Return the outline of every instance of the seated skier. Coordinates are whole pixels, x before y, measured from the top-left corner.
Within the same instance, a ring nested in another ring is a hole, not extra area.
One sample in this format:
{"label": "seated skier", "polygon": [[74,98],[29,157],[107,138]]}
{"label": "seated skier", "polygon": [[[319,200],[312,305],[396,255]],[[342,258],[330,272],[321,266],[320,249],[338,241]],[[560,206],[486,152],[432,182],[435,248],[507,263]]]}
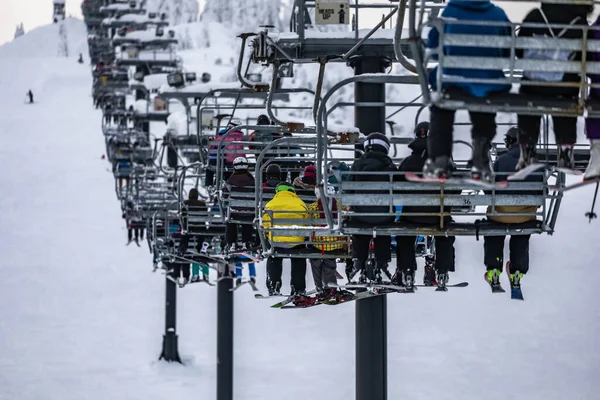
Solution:
{"label": "seated skier", "polygon": [[[230,206],[227,211],[228,213],[226,229],[226,247],[225,252],[247,251],[253,248],[254,227],[252,223],[254,216],[254,208],[234,208],[234,206]],[[226,182],[223,197],[231,199],[250,200],[248,196],[239,195],[241,194],[254,193],[255,180],[253,176],[248,170],[249,166],[248,161],[245,157],[236,157],[233,162],[233,173]],[[249,221],[245,224],[239,224],[241,228],[242,244],[238,247],[237,242],[238,224],[234,222],[229,222],[231,219]]]}
{"label": "seated skier", "polygon": [[[504,11],[487,0],[474,1],[460,0],[450,0],[441,16],[448,21],[445,26],[445,33],[480,35],[493,35],[510,36],[511,32],[509,26],[454,24],[451,21],[475,21],[510,22]],[[425,176],[438,177],[448,177],[452,171],[451,165],[455,110],[430,106],[431,128],[428,147],[428,159],[423,170]],[[474,180],[493,181],[492,172],[490,168],[489,153],[496,132],[495,113],[488,113],[469,111],[472,128],[471,133],[473,146],[471,175]],[[508,92],[511,88],[511,84],[479,83],[468,82],[469,79],[505,79],[502,69],[485,70],[465,68],[444,68],[443,75],[456,76],[465,78],[465,82],[446,83],[442,89],[447,92],[464,93],[479,98],[484,98],[495,92]],[[450,45],[444,47],[444,55],[454,55],[480,57],[509,57],[509,49],[489,47],[483,48]],[[429,34],[427,47],[434,49],[439,46],[439,31],[433,27]],[[430,71],[429,81],[434,90],[437,85],[437,67]]]}
{"label": "seated skier", "polygon": [[[298,225],[299,224],[282,223],[278,223],[276,219],[307,219],[308,216],[306,204],[296,195],[294,187],[289,182],[283,182],[278,184],[274,198],[266,204],[263,216],[263,220],[262,224],[264,228]],[[291,258],[291,294],[297,297],[306,297],[306,283],[305,279],[306,271],[306,258]],[[280,294],[281,285],[282,265],[283,259],[270,256],[267,261],[267,287],[269,291],[269,295],[275,295]],[[269,231],[268,238],[274,248],[279,248],[284,249],[305,247],[305,238],[302,236],[292,236],[276,235]]]}
{"label": "seated skier", "polygon": [[[375,270],[387,271],[387,264],[391,257],[391,237],[379,234],[374,237],[366,235],[352,235],[352,254],[354,262],[354,267],[350,279],[354,277],[358,272],[364,272],[369,255],[370,244],[372,238],[374,243]],[[352,164],[351,172],[393,172],[397,170],[388,154],[390,143],[389,139],[382,133],[375,132],[368,135],[364,143],[365,153]],[[350,221],[371,226],[393,223],[394,216],[360,216],[352,217]],[[349,181],[362,182],[389,182],[389,176],[383,175],[350,175]],[[353,210],[358,213],[389,213],[389,206],[353,206]],[[375,276],[365,276],[361,278],[373,280]],[[371,192],[364,195],[374,194]]]}
{"label": "seated skier", "polygon": [[[545,36],[568,39],[581,39],[583,33],[581,26],[588,26],[587,15],[593,11],[593,5],[555,4],[542,2],[541,7],[531,10],[522,23],[537,24],[541,27],[522,27],[518,32],[519,37]],[[574,102],[578,102],[580,75],[575,73],[530,71],[523,71],[523,81],[542,81],[552,83],[572,82],[573,86],[545,86],[520,85],[520,94],[570,99]],[[574,168],[574,145],[577,140],[577,117],[552,115],[555,136],[558,147],[558,167]],[[536,115],[523,115],[518,115],[520,155],[516,168],[521,169],[534,162],[540,130],[541,117]],[[516,49],[516,55],[520,58],[534,60],[555,60],[557,56],[557,49],[528,49]],[[570,60],[581,61],[583,53],[579,52],[558,51],[559,62]],[[551,29],[542,25],[554,24],[572,26],[577,29],[559,28]]]}
{"label": "seated skier", "polygon": [[[199,192],[195,187],[189,190],[188,199],[184,201],[184,206],[182,209],[182,220],[183,226],[187,228],[187,233],[181,235],[178,251],[178,254],[183,257],[187,251],[191,237],[194,236],[196,239],[196,251],[202,254],[206,254],[210,245],[209,238],[202,235],[203,231],[203,227],[199,226],[188,226],[188,216],[189,212],[207,212],[208,210],[205,202],[199,199]],[[208,276],[204,274],[203,279],[207,280]]]}
{"label": "seated skier", "polygon": [[[392,281],[410,289],[414,287],[415,273],[417,266],[415,250],[416,236],[396,236],[397,245],[396,250],[397,271]],[[455,270],[454,258],[455,260],[454,236],[436,236],[435,241],[435,273],[434,277],[426,268],[424,280],[432,283],[437,282],[437,287],[444,288],[448,280],[448,273]],[[427,139],[430,123],[421,121],[415,128],[415,138],[408,146],[412,150],[412,154],[403,160],[399,166],[399,170],[405,172],[412,172],[421,171],[428,157],[427,144]],[[439,224],[441,218],[437,216],[413,216],[401,215],[400,221],[404,222],[431,225]],[[439,212],[439,207],[431,206],[402,206],[402,213],[434,213]],[[452,221],[448,215],[444,218],[446,224]]]}
{"label": "seated skier", "polygon": [[[337,266],[336,259],[332,258],[310,259],[311,268],[316,290],[325,297],[331,296],[335,294],[337,283],[337,277],[336,270]],[[319,250],[324,254],[330,252],[340,251],[348,248],[348,240],[344,237],[321,236],[313,233],[312,242],[313,240],[313,247]],[[323,202],[317,189],[316,191],[317,201],[309,205],[308,209],[313,220],[323,220],[326,218],[324,213]],[[337,218],[338,202],[334,199],[332,205],[332,210],[335,218]]]}
{"label": "seated skier", "polygon": [[[510,261],[506,264],[509,276],[511,287],[520,287],[520,281],[529,269],[529,245],[530,235],[512,235],[510,239],[509,254]],[[484,236],[484,262],[486,266],[486,278],[493,287],[500,284],[500,275],[502,274],[504,246],[506,236]],[[519,135],[519,128],[511,127],[505,135],[505,142],[508,152],[499,157],[494,164],[494,171],[498,173],[497,180],[504,179],[510,174],[514,172],[520,156]],[[518,224],[536,220],[537,206],[495,206],[495,211],[499,213],[522,213],[531,215],[517,216],[498,216],[488,215],[488,219],[492,221],[507,224]],[[530,175],[524,180],[529,181],[539,181],[543,177],[534,175]],[[488,206],[488,214],[493,210]],[[512,191],[505,193],[512,194],[518,194]],[[534,192],[526,194],[543,194]],[[504,173],[502,178],[500,173]]]}

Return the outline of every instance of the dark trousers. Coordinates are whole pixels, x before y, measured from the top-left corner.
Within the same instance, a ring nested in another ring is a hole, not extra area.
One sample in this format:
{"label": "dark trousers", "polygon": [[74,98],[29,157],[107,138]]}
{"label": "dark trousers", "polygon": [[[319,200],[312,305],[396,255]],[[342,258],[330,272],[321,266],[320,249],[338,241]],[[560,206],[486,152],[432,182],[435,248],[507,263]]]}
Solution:
{"label": "dark trousers", "polygon": [[[370,244],[372,236],[364,235],[352,235],[352,254],[353,258],[358,259],[361,263],[365,263],[369,257]],[[383,236],[377,235],[374,239],[374,252],[376,263],[383,264],[387,263],[390,259],[391,253],[391,236]]]}
{"label": "dark trousers", "polygon": [[[232,244],[237,242],[238,225],[237,223],[227,223],[226,228],[226,244]],[[242,242],[248,243],[253,241],[253,236],[254,226],[250,224],[239,224],[241,226],[241,230]]]}
{"label": "dark trousers", "polygon": [[190,264],[184,263],[173,263],[169,265],[173,267],[173,271],[171,275],[172,278],[177,279],[181,276],[189,281],[190,277]]}
{"label": "dark trousers", "polygon": [[[453,128],[455,116],[455,110],[447,110],[432,106],[430,109],[430,131],[428,139],[428,154],[429,158],[434,159],[440,156],[452,156],[453,138]],[[485,138],[491,140],[496,136],[496,130],[495,113],[469,112],[470,119],[472,124],[471,135],[472,139],[479,138]]]}
{"label": "dark trousers", "polygon": [[[306,282],[305,278],[306,274],[306,259],[302,258],[291,258],[291,281],[292,293],[294,293],[306,290]],[[267,288],[274,288],[278,282],[280,288],[282,285],[282,266],[283,258],[269,257],[267,261]]]}
{"label": "dark trousers", "polygon": [[[571,117],[552,116],[553,123],[556,142],[558,144],[572,144],[576,143],[577,137],[577,118]],[[540,132],[541,118],[540,116],[525,115],[518,115],[518,126],[520,130],[519,137],[519,142],[534,145],[538,142]]]}
{"label": "dark trousers", "polygon": [[[455,272],[455,250],[454,246],[455,236],[435,236],[435,255],[436,259],[435,266],[436,270],[441,273],[451,272]],[[416,262],[415,248],[416,236],[396,236],[397,245],[396,249],[397,265],[397,269],[416,270],[417,265]]]}
{"label": "dark trousers", "polygon": [[[183,234],[185,235],[181,235],[179,246],[179,250],[180,254],[185,254],[188,248],[191,236],[187,234]],[[203,243],[206,239],[202,236],[198,236],[197,238],[196,249],[198,253],[200,253],[202,249]]]}
{"label": "dark trousers", "polygon": [[337,284],[336,269],[337,265],[335,259],[327,259],[311,259],[310,261],[313,278],[315,286],[318,290],[325,288],[331,287],[335,287]]}
{"label": "dark trousers", "polygon": [[144,238],[144,229],[138,228],[129,228],[128,231],[128,239],[130,242],[133,238],[135,232],[135,239],[136,241],[140,239],[143,240]]}
{"label": "dark trousers", "polygon": [[[509,249],[510,268],[511,272],[518,271],[524,274],[528,272],[529,266],[529,243],[530,235],[514,235],[510,237]],[[505,236],[484,236],[484,262],[488,270],[495,269],[502,270],[504,263],[503,257],[504,249]]]}

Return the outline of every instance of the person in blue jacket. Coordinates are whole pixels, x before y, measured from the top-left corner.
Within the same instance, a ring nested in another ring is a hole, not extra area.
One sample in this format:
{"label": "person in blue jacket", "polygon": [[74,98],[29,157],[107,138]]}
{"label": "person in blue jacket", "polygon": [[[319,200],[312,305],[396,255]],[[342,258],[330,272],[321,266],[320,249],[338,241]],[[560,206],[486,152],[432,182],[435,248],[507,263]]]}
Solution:
{"label": "person in blue jacket", "polygon": [[[510,21],[503,10],[488,1],[450,0],[440,17],[446,20],[443,31],[454,34],[487,35],[511,35],[511,30],[509,26]],[[430,106],[430,130],[428,148],[429,157],[423,169],[425,175],[431,177],[449,177],[451,169],[454,115],[456,110],[444,109],[434,106]],[[469,112],[472,125],[472,134],[473,148],[471,173],[473,178],[492,182],[493,176],[490,165],[489,154],[491,143],[496,133],[495,113]],[[444,83],[442,89],[449,94],[461,94],[481,98],[487,97],[492,93],[510,91],[511,86],[507,84],[481,83],[468,82],[469,79],[499,79],[505,77],[501,69],[487,70],[466,68],[444,68],[442,72],[444,76],[452,76],[465,78],[465,82],[452,82]],[[500,57],[509,57],[509,49],[486,47],[452,46],[444,46],[443,53],[447,56]],[[439,31],[434,27],[429,34],[427,48],[432,49],[439,47]],[[507,26],[471,25],[452,21],[482,21],[505,22]],[[433,89],[437,89],[437,66],[429,73],[429,82]]]}

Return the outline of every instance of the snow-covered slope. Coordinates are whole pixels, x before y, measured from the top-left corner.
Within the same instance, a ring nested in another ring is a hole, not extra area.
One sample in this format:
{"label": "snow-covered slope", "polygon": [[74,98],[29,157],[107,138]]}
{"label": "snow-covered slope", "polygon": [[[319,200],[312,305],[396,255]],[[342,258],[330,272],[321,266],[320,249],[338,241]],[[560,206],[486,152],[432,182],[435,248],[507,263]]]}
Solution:
{"label": "snow-covered slope", "polygon": [[38,58],[53,57],[61,55],[65,44],[60,32],[60,27],[62,24],[66,40],[66,46],[70,57],[78,57],[79,53],[86,54],[87,48],[86,36],[87,36],[85,24],[81,20],[73,18],[67,18],[61,23],[53,24],[35,28],[26,34],[12,41],[0,46],[0,58]]}
{"label": "snow-covered slope", "polygon": [[[216,343],[216,291],[200,284],[179,291],[179,344],[186,366],[157,363],[164,325],[164,277],[151,273],[151,259],[146,249],[123,247],[126,236],[114,192],[114,183],[106,162],[99,158],[104,151],[99,112],[92,108],[90,95],[91,79],[88,69],[71,60],[52,57],[32,58],[26,45],[20,60],[0,58],[0,79],[2,140],[0,159],[5,170],[0,176],[0,276],[0,400],[42,400],[118,400],[215,399]],[[483,244],[472,238],[457,238],[457,272],[451,277],[454,282],[469,280],[470,287],[438,293],[424,289],[413,295],[391,295],[388,302],[389,398],[413,400],[492,400],[519,399],[532,400],[597,399],[600,386],[597,377],[600,372],[600,308],[596,283],[600,278],[597,257],[598,220],[589,225],[583,215],[591,201],[591,187],[570,193],[564,199],[555,236],[532,237],[531,270],[523,282],[526,302],[511,301],[507,295],[492,295],[483,280]],[[248,288],[235,293],[235,398],[241,400],[324,398],[334,400],[347,400],[354,397],[354,306],[350,304],[301,310],[271,310],[268,301],[254,300]],[[21,101],[36,71],[39,103],[28,106]],[[260,283],[264,278],[264,264],[258,268]],[[287,270],[283,279],[286,287],[290,277]]]}

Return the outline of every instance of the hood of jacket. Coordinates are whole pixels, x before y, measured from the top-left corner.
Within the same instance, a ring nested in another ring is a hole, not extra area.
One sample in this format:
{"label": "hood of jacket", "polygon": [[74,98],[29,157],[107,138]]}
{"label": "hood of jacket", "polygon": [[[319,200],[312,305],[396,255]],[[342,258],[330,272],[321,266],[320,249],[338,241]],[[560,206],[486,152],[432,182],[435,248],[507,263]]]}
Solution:
{"label": "hood of jacket", "polygon": [[[353,164],[351,170],[354,171],[392,171],[397,170],[391,159],[387,154],[380,152],[375,151],[371,151],[362,155],[360,159]],[[354,178],[361,178],[355,180],[363,180],[369,177],[361,177],[357,176]]]}
{"label": "hood of jacket", "polygon": [[427,148],[427,138],[416,138],[410,143],[409,143],[408,147],[413,151],[413,155],[423,156],[425,151],[426,154]]}
{"label": "hood of jacket", "polygon": [[226,183],[233,186],[243,187],[248,186],[254,187],[255,183],[254,177],[247,171],[242,173],[235,173],[230,176]]}
{"label": "hood of jacket", "polygon": [[493,8],[495,6],[489,1],[481,1],[459,0],[452,0],[448,3],[448,7],[455,7],[468,10],[479,11],[486,11]]}
{"label": "hood of jacket", "polygon": [[293,186],[298,189],[309,190],[311,190],[315,188],[315,185],[313,184],[307,183],[303,181],[301,177],[296,177],[293,182]]}
{"label": "hood of jacket", "polygon": [[288,191],[282,191],[275,194],[272,200],[268,202],[265,208],[271,210],[307,211],[306,204],[296,195],[298,194]]}

